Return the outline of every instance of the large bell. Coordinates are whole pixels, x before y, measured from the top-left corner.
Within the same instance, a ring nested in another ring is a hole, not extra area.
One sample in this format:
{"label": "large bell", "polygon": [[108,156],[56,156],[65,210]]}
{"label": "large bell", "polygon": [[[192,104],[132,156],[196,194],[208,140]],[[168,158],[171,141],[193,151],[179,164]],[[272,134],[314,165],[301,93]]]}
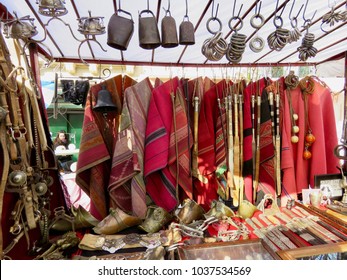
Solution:
{"label": "large bell", "polygon": [[[139,15],[139,44],[141,48],[146,49],[154,49],[160,46],[161,45],[161,41],[159,31],[157,24],[157,21],[152,11],[148,10],[143,10]],[[143,12],[144,13],[148,13],[151,15],[148,17],[142,17]]]}
{"label": "large bell", "polygon": [[93,108],[94,111],[99,112],[106,112],[117,111],[118,108],[117,107],[113,102],[112,100],[111,93],[106,89],[106,85],[104,83],[102,86],[102,89],[98,92],[97,103]]}

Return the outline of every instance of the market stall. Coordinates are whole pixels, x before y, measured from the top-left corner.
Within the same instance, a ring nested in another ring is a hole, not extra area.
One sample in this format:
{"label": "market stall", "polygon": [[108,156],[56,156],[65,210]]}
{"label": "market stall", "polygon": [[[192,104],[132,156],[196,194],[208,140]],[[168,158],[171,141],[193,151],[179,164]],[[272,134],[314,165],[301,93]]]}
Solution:
{"label": "market stall", "polygon": [[[320,245],[325,253],[337,253],[335,244],[344,245],[347,239],[346,214],[346,127],[345,118],[340,140],[337,133],[332,91],[313,71],[320,66],[342,58],[346,66],[345,28],[347,20],[346,1],[240,1],[141,1],[135,6],[132,1],[106,1],[103,6],[91,1],[4,1],[2,23],[1,130],[1,146],[3,157],[0,161],[2,206],[2,258],[71,259],[275,259],[286,258],[299,249]],[[46,67],[68,63],[98,64],[99,76],[69,80],[55,73],[55,96],[59,81],[65,81],[65,100],[82,106],[84,116],[77,160],[76,183],[90,198],[89,210],[71,204],[66,188],[59,178],[57,162],[50,139],[47,114],[41,89],[39,58],[44,60]],[[148,67],[164,66],[169,71],[167,76],[131,76],[123,67],[130,65]],[[114,75],[106,77],[100,74],[103,65],[122,65],[122,70]],[[81,84],[90,79],[97,81],[85,91],[81,90]],[[18,243],[27,245],[27,252],[17,252]],[[329,258],[343,258],[343,252]],[[175,68],[180,68],[180,75],[173,74]],[[303,74],[299,69],[314,69]]]}

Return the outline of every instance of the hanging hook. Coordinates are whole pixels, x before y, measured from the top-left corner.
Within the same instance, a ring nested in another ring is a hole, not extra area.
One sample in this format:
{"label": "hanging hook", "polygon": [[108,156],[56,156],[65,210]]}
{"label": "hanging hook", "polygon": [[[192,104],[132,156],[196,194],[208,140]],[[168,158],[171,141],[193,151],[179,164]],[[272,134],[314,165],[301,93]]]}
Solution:
{"label": "hanging hook", "polygon": [[308,1],[310,0],[306,0],[306,1],[303,13],[304,25],[304,26],[308,28],[311,25],[312,21],[316,14],[317,10],[316,10],[311,18],[312,19],[306,19],[306,15],[305,17],[307,7],[308,5]]}
{"label": "hanging hook", "polygon": [[296,28],[298,23],[298,17],[301,12],[301,11],[304,6],[304,4],[302,4],[298,12],[295,17],[294,15],[292,18],[292,13],[295,3],[296,0],[294,0],[293,5],[292,3],[291,9],[289,14],[289,18],[291,23],[291,26],[294,28]]}
{"label": "hanging hook", "polygon": [[168,9],[166,9],[163,7],[164,10],[166,15],[167,15],[171,16],[170,7],[170,0],[168,0]]}
{"label": "hanging hook", "polygon": [[[258,2],[257,2],[255,8],[255,16],[258,17],[259,17],[261,9],[262,3],[262,1]],[[259,2],[259,7],[258,9],[258,4]]]}
{"label": "hanging hook", "polygon": [[149,12],[149,0],[147,0],[147,9]]}
{"label": "hanging hook", "polygon": [[336,1],[334,0],[333,1],[329,0],[328,2],[328,6],[329,8],[333,8],[334,9],[336,5]]}
{"label": "hanging hook", "polygon": [[186,6],[185,18],[186,17],[188,17],[188,0],[185,0]]}
{"label": "hanging hook", "polygon": [[119,0],[118,9],[121,10],[121,0]]}
{"label": "hanging hook", "polygon": [[215,20],[217,17],[219,6],[219,2],[217,5],[215,16],[214,14],[213,16],[214,12],[214,7],[215,1],[213,0],[212,7],[212,18]]}
{"label": "hanging hook", "polygon": [[276,5],[276,7],[275,12],[276,10],[275,17],[273,18],[277,19],[281,18],[282,15],[287,4],[287,3],[283,6],[282,10],[279,15],[277,15],[279,3],[279,0],[277,0]]}
{"label": "hanging hook", "polygon": [[236,18],[234,19],[239,18],[243,5],[244,4],[241,4],[240,9],[237,16],[235,16],[235,12],[236,0],[234,0],[233,11],[233,18]]}
{"label": "hanging hook", "polygon": [[[243,27],[243,22],[241,18],[240,19],[240,15],[243,5],[243,4],[241,5],[237,16],[235,16],[235,12],[236,0],[234,0],[233,11],[233,15],[230,19],[228,23],[229,27],[232,31],[237,32]],[[237,19],[239,26],[237,27],[232,26],[232,22]]]}
{"label": "hanging hook", "polygon": [[304,6],[304,4],[302,4],[296,16],[292,17],[292,13],[296,0],[294,0],[292,5],[291,8],[289,15],[289,19],[292,21],[297,21],[297,19],[299,15],[300,14],[302,9]]}

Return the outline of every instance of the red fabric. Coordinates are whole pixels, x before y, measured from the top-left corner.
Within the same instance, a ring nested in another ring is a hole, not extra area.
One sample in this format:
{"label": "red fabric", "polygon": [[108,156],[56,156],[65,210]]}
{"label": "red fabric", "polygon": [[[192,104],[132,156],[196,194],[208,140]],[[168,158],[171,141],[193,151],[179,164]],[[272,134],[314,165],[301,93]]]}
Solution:
{"label": "red fabric", "polygon": [[[131,212],[138,217],[145,218],[147,209],[146,204],[146,196],[145,183],[143,177],[144,146],[147,121],[147,116],[149,104],[153,88],[148,78],[147,78],[133,86],[126,89],[124,95],[124,100],[120,128],[119,137],[114,150],[112,162],[112,167],[108,189],[112,200],[117,206],[126,212]],[[125,185],[126,181],[129,184]]]}
{"label": "red fabric", "polygon": [[[80,151],[77,163],[76,179],[76,183],[88,194],[91,199],[91,214],[96,218],[101,220],[107,216],[109,208],[113,206],[110,202],[109,195],[107,192],[107,188],[110,174],[111,160],[118,132],[120,114],[122,110],[123,90],[137,82],[127,76],[119,75],[105,81],[104,83],[92,86],[88,94],[86,102],[80,147]],[[92,111],[97,102],[98,93],[102,88],[102,84],[106,85],[107,89],[111,94],[112,101],[117,106],[117,111],[105,113]]]}
{"label": "red fabric", "polygon": [[153,90],[152,97],[148,111],[145,146],[144,171],[147,192],[150,196],[156,205],[160,206],[168,211],[172,211],[177,206],[176,191],[176,180],[171,174],[168,168],[168,164],[170,137],[173,113],[172,108],[172,103],[170,93],[176,91],[179,84],[178,78],[177,77],[164,83]]}
{"label": "red fabric", "polygon": [[292,92],[293,107],[295,112],[299,115],[298,124],[300,130],[298,134],[299,138],[299,142],[293,148],[293,155],[295,166],[295,175],[297,192],[301,193],[303,188],[314,187],[314,176],[321,174],[332,174],[337,172],[338,160],[334,155],[334,149],[338,143],[336,130],[336,126],[332,98],[330,89],[323,86],[315,80],[313,94],[308,96],[309,119],[309,123],[316,140],[310,148],[312,154],[312,158],[308,160],[303,159],[304,144],[305,122],[304,105],[301,92],[298,88]]}
{"label": "red fabric", "polygon": [[182,90],[178,87],[175,94],[171,93],[172,97],[173,109],[173,120],[170,133],[169,155],[168,162],[168,166],[172,176],[175,177],[178,184],[183,189],[184,193],[180,194],[184,198],[188,198],[192,199],[193,193],[191,170],[190,159],[190,151],[192,146],[192,142],[191,140],[188,147],[188,139],[192,139],[192,133],[188,122],[185,101]]}

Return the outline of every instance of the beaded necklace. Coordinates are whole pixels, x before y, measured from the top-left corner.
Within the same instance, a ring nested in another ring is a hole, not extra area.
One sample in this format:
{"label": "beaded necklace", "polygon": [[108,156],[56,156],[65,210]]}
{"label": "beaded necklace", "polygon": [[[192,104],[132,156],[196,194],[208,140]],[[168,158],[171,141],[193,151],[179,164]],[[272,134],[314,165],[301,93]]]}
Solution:
{"label": "beaded necklace", "polygon": [[294,143],[298,143],[299,139],[297,135],[296,135],[299,131],[299,126],[297,126],[296,122],[298,119],[298,114],[296,114],[293,108],[291,94],[291,90],[296,89],[299,84],[299,78],[295,75],[293,71],[290,71],[289,75],[285,78],[285,84],[287,88],[286,93],[288,101],[290,113],[292,130],[291,128],[291,142]]}
{"label": "beaded necklace", "polygon": [[309,159],[312,157],[312,153],[309,149],[315,141],[316,140],[314,135],[312,134],[312,130],[310,126],[309,121],[308,114],[309,116],[308,99],[308,95],[309,95],[313,94],[314,90],[314,82],[313,78],[306,76],[306,77],[301,80],[300,79],[299,86],[302,92],[304,100],[305,122],[305,142],[304,146],[305,146],[303,154],[304,159]]}

